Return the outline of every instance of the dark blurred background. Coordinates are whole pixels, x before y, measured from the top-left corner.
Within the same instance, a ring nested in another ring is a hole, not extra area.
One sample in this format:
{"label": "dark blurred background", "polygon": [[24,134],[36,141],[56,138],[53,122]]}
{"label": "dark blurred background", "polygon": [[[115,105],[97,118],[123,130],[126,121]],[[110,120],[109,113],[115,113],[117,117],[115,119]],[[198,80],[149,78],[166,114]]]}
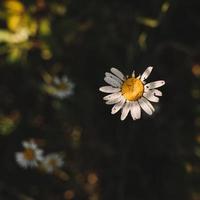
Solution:
{"label": "dark blurred background", "polygon": [[[2,0],[0,4],[0,142],[0,200],[150,200],[200,200],[200,61],[200,0],[185,1],[181,0],[135,0],[129,1],[73,0],[31,0],[27,1],[13,0]],[[126,74],[130,74],[134,68],[139,75],[149,65],[155,66],[149,81],[162,79],[166,81],[166,85],[162,88],[163,96],[159,104],[155,104],[156,112],[152,117],[143,114],[141,120],[133,121],[130,116],[122,123],[118,113],[114,116],[110,114],[111,107],[104,104],[102,99],[103,95],[98,91],[99,87],[104,85],[104,72],[109,71],[110,67],[116,67]],[[58,174],[48,174],[38,169],[22,169],[15,160],[15,152],[22,151],[22,140],[34,139],[45,153],[60,152],[64,155],[64,165]],[[73,95],[63,99],[56,98],[48,91],[49,81],[65,74],[75,85]]]}

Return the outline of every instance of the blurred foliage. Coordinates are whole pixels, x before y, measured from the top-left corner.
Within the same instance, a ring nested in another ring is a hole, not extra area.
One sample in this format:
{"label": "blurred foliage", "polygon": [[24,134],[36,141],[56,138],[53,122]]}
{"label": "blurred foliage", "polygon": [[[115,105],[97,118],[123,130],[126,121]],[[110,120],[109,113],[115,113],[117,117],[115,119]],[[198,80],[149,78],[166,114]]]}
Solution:
{"label": "blurred foliage", "polygon": [[7,135],[13,132],[15,129],[20,119],[20,113],[16,112],[14,112],[6,116],[0,116],[0,134],[3,135]]}
{"label": "blurred foliage", "polygon": [[[115,199],[120,200],[136,199],[143,200],[176,200],[198,200],[200,196],[200,187],[199,183],[200,173],[199,161],[200,157],[200,74],[199,11],[200,5],[198,1],[193,0],[189,1],[157,0],[112,1],[104,2],[100,0],[90,1],[50,0],[1,0],[0,5],[0,116],[0,148],[1,152],[0,181],[0,199],[5,200],[83,200]],[[163,99],[156,108],[157,113],[150,119],[145,116],[138,122],[127,121],[123,123],[119,122],[118,117],[113,117],[104,105],[98,92],[98,87],[103,84],[103,74],[109,67],[116,66],[128,74],[132,70],[132,66],[141,73],[147,65],[154,65],[156,70],[152,78],[166,80],[166,88],[163,92]],[[33,139],[37,145],[45,151],[45,156],[59,151],[64,161],[64,166],[51,174],[45,173],[43,168],[35,169],[26,169],[20,168],[15,159],[15,153],[22,151],[22,141]],[[71,90],[70,95],[62,95],[67,89]],[[67,76],[67,82],[62,80]]]}

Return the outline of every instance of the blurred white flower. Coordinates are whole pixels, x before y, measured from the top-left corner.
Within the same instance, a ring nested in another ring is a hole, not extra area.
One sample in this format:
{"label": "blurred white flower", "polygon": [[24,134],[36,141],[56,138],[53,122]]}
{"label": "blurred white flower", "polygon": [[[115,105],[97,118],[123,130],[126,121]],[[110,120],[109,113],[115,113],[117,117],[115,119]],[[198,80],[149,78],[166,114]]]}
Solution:
{"label": "blurred white flower", "polygon": [[13,34],[12,33],[12,37],[10,37],[10,42],[15,43],[19,43],[27,41],[29,37],[29,33],[27,28],[22,28],[18,30],[19,31]]}
{"label": "blurred white flower", "polygon": [[34,141],[25,141],[21,143],[24,148],[24,151],[20,152],[18,152],[15,154],[16,160],[19,165],[24,168],[31,167],[37,167],[39,162],[43,160],[43,150],[39,149]]}
{"label": "blurred white flower", "polygon": [[54,153],[50,154],[48,154],[44,159],[41,164],[43,169],[48,173],[52,173],[53,172],[57,169],[63,166],[64,164],[63,158],[60,154]]}
{"label": "blurred white flower", "polygon": [[73,88],[74,90],[74,84],[68,79],[66,75],[61,78],[57,77],[57,76],[53,78],[52,82],[50,83],[48,83],[44,85],[44,89],[45,89],[47,93],[58,98],[63,99],[68,97],[72,95],[74,91]]}
{"label": "blurred white flower", "polygon": [[104,81],[110,85],[108,86],[102,86],[99,90],[105,93],[112,93],[102,98],[107,101],[105,103],[110,105],[115,104],[112,109],[111,113],[113,114],[117,113],[121,109],[122,111],[121,116],[121,120],[124,120],[127,116],[130,111],[133,120],[141,119],[141,107],[148,115],[152,115],[155,110],[150,102],[159,102],[159,96],[162,96],[162,92],[157,89],[165,84],[165,81],[161,80],[153,82],[147,83],[147,85],[145,81],[148,77],[152,71],[153,67],[149,66],[143,73],[141,76],[136,77],[134,70],[130,77],[125,77],[119,70],[115,68],[111,68],[111,73],[106,71]]}

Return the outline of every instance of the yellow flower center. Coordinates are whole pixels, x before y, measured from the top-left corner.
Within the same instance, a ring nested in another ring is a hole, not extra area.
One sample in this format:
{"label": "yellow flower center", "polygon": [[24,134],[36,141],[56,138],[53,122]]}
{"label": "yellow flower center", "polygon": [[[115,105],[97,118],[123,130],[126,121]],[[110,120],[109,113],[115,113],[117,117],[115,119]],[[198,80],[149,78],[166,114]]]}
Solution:
{"label": "yellow flower center", "polygon": [[141,80],[134,78],[127,78],[129,79],[125,80],[123,84],[122,83],[121,91],[125,99],[126,99],[130,101],[135,101],[139,99],[143,94],[144,88],[144,86]]}
{"label": "yellow flower center", "polygon": [[30,160],[29,161],[34,159],[35,157],[35,151],[34,153],[33,149],[28,148],[26,149],[25,149],[23,153],[24,153],[24,157],[26,160]]}
{"label": "yellow flower center", "polygon": [[67,90],[68,89],[68,85],[65,83],[60,83],[60,84],[56,86],[58,90]]}
{"label": "yellow flower center", "polygon": [[55,168],[57,165],[57,160],[53,159],[49,160],[48,164],[53,167]]}

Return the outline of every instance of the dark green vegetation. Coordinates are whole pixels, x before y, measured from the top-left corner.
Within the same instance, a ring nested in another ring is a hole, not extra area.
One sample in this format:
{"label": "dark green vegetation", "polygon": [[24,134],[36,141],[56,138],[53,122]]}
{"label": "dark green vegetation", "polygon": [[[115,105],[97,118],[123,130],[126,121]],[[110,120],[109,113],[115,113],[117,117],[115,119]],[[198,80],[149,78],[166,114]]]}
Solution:
{"label": "dark green vegetation", "polygon": [[[0,163],[0,200],[7,200],[114,200],[198,200],[200,196],[200,109],[199,105],[200,93],[199,85],[200,71],[200,2],[196,0],[185,1],[181,0],[139,0],[119,1],[85,0],[67,1],[23,0],[24,7],[6,6],[5,1],[1,1],[0,20],[1,24],[0,35]],[[133,122],[130,116],[122,123],[118,115],[111,116],[110,107],[104,104],[98,88],[103,85],[104,72],[114,65],[126,74],[132,73],[133,67],[137,73],[142,73],[148,65],[155,66],[152,75],[148,81],[162,79],[166,81],[166,85],[161,89],[164,95],[156,106],[157,111],[151,118],[144,114],[141,120]],[[38,169],[23,169],[18,166],[15,160],[15,152],[22,150],[22,141],[31,138],[35,139],[38,144],[46,153],[55,152],[61,152],[64,156],[65,164],[59,174],[49,175]],[[49,95],[42,85],[48,84],[52,77],[65,75],[75,84],[74,94],[62,100]],[[25,35],[18,35],[20,30],[25,30]]]}

